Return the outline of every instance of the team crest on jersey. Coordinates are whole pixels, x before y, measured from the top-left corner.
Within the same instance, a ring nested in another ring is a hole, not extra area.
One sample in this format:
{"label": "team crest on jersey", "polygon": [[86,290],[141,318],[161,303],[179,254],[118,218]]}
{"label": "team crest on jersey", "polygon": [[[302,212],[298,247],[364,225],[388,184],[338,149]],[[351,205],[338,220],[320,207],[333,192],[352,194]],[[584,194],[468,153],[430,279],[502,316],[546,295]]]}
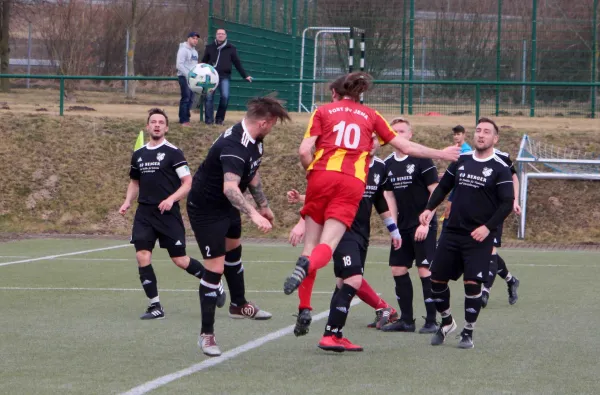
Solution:
{"label": "team crest on jersey", "polygon": [[484,166],[483,172],[482,170],[483,175],[487,177],[491,175],[493,171],[494,170],[489,168],[485,167]]}
{"label": "team crest on jersey", "polygon": [[261,142],[259,143],[258,144],[258,149],[260,154],[262,155],[263,151],[263,143]]}
{"label": "team crest on jersey", "polygon": [[408,174],[412,174],[413,173],[415,169],[415,165],[413,164],[408,164],[406,170]]}
{"label": "team crest on jersey", "polygon": [[374,182],[377,186],[379,184],[380,180],[380,176],[379,174],[375,174],[374,177]]}
{"label": "team crest on jersey", "polygon": [[165,156],[165,153],[158,153],[157,155],[157,159],[159,162],[163,160]]}

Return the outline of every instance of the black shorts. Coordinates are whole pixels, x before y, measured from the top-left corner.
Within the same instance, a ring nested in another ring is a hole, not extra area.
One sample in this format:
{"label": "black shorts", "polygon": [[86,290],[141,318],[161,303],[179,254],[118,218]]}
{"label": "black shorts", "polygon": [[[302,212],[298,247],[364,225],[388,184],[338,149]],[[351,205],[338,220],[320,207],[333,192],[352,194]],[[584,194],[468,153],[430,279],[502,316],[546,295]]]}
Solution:
{"label": "black shorts", "polygon": [[401,232],[402,242],[401,249],[395,250],[392,245],[390,250],[389,265],[393,267],[402,267],[411,268],[413,265],[413,261],[416,261],[416,266],[429,268],[434,257],[436,249],[437,225],[432,225],[425,240],[418,242],[414,240],[416,228],[407,232]]}
{"label": "black shorts", "polygon": [[465,281],[474,281],[482,283],[486,282],[488,278],[489,266],[493,244],[493,235],[488,236],[483,242],[477,242],[469,235],[462,235],[445,231],[440,236],[434,258],[430,269],[432,273],[431,279],[440,281],[457,280],[462,274]]}
{"label": "black shorts", "polygon": [[333,254],[334,266],[334,271],[335,277],[345,279],[357,275],[363,275],[364,271],[364,266],[367,254],[367,249],[360,245],[360,243],[349,238],[343,238],[338,245]]}
{"label": "black shorts", "polygon": [[493,245],[494,247],[499,248],[501,247],[502,243],[503,224],[501,224],[497,229],[494,236]]}
{"label": "black shorts", "polygon": [[226,238],[233,239],[239,239],[242,233],[240,212],[232,206],[229,211],[219,215],[215,215],[215,212],[208,212],[197,207],[187,204],[187,210],[191,226],[202,255],[204,259],[213,259],[226,255]]}
{"label": "black shorts", "polygon": [[186,251],[185,230],[179,206],[175,204],[170,211],[165,211],[162,215],[157,206],[140,204],[137,209],[134,219],[131,240],[137,251],[145,250],[152,251],[155,245],[156,240],[158,239],[160,248],[167,249],[170,257],[180,257],[186,255]]}

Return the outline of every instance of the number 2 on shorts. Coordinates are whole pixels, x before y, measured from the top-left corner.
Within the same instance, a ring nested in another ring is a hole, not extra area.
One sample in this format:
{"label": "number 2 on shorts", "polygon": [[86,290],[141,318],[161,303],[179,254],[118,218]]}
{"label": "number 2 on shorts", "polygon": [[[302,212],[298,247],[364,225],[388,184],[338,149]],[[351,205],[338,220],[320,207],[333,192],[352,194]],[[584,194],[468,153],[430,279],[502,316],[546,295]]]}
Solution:
{"label": "number 2 on shorts", "polygon": [[211,256],[210,252],[210,248],[209,246],[205,246],[206,254],[207,257],[210,257]]}

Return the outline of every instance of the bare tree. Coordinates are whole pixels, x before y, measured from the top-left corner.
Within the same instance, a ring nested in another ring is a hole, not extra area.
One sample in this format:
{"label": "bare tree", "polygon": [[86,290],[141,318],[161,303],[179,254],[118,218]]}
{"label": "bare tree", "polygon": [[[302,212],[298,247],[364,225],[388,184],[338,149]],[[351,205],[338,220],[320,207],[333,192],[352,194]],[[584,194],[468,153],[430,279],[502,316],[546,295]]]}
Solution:
{"label": "bare tree", "polygon": [[[10,49],[9,44],[9,26],[11,14],[11,9],[13,0],[1,0],[0,11],[0,53],[0,74],[8,74],[9,66]],[[4,92],[8,92],[10,89],[10,80],[2,77],[0,84],[0,89]]]}
{"label": "bare tree", "polygon": [[[147,17],[154,6],[154,0],[130,0],[123,5],[123,7],[115,7],[114,9],[117,13],[117,15],[125,21],[129,34],[129,38],[127,58],[127,62],[128,76],[135,76],[135,58],[136,46],[138,38],[138,30]],[[127,94],[127,99],[135,99],[137,81],[129,81],[128,85]]]}

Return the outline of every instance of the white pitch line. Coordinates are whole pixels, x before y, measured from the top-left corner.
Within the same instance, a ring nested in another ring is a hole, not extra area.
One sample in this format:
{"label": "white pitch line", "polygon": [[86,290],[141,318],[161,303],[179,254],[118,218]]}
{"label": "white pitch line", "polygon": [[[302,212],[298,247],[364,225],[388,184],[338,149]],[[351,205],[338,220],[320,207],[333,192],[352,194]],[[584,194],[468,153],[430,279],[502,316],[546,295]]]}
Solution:
{"label": "white pitch line", "polygon": [[[593,267],[600,267],[599,265],[590,265],[568,264],[545,264],[523,263],[510,263],[510,266],[540,267],[584,267],[588,268]],[[134,258],[130,259],[124,258],[65,258],[61,260],[72,261],[102,261],[107,262],[116,261],[114,262],[130,261],[135,262]],[[271,264],[269,263],[293,264],[293,261],[275,260],[249,260],[243,262],[246,263],[260,264],[264,263]],[[372,265],[372,264],[379,265],[388,265],[388,261],[367,261],[367,264]],[[153,262],[172,262],[168,259],[154,259]]]}
{"label": "white pitch line", "polygon": [[21,260],[0,263],[0,267],[3,266],[11,265],[15,264],[32,262],[44,260],[50,260],[62,257],[70,256],[89,253],[94,252],[104,251],[121,248],[127,247],[132,244],[125,244],[121,245],[114,246],[87,250],[79,251],[68,253],[53,255],[44,256],[40,257]]}
{"label": "white pitch line", "polygon": [[[0,287],[0,291],[98,291],[127,292],[142,292],[143,288],[97,288],[75,287]],[[160,289],[160,292],[192,292],[197,293],[199,289]],[[282,290],[246,290],[247,293],[282,293]],[[313,291],[312,294],[324,294],[331,295],[333,291]]]}
{"label": "white pitch line", "polygon": [[[241,354],[261,346],[267,343],[278,339],[293,332],[294,325],[291,325],[244,344],[224,353],[219,357],[207,359],[200,363],[195,364],[189,367],[170,374],[165,375],[136,387],[120,395],[141,395],[147,393],[172,382],[179,379],[193,374],[222,363],[234,358]],[[324,311],[312,317],[313,322],[318,321],[328,316],[329,311]],[[351,303],[351,307],[360,303],[360,299],[356,298]]]}

